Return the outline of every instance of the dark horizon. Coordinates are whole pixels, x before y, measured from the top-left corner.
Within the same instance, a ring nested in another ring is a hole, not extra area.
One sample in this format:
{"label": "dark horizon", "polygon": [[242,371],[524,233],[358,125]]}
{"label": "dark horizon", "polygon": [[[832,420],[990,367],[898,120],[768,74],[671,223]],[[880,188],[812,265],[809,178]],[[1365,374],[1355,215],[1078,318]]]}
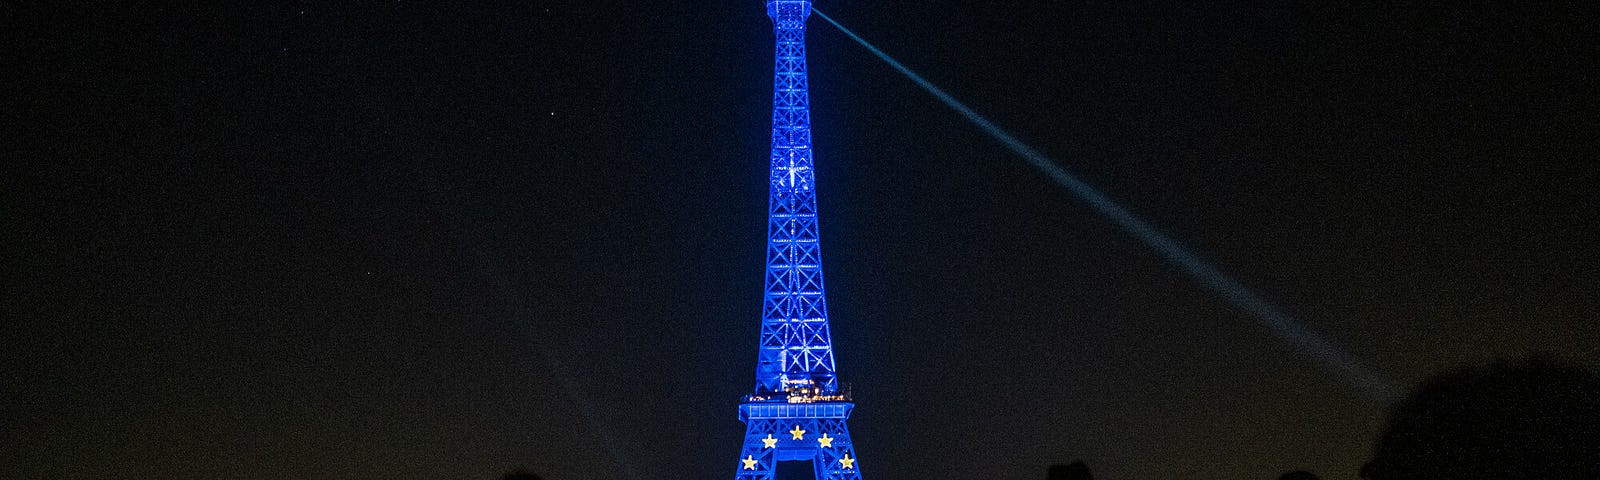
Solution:
{"label": "dark horizon", "polygon": [[[496,478],[521,465],[549,480],[731,476],[743,429],[735,405],[751,390],[761,303],[773,40],[761,1],[635,5],[559,1],[447,8],[409,2],[329,6],[287,2],[191,9],[112,5],[13,8],[7,19],[6,162],[0,194],[6,294],[0,300],[0,478]],[[1397,383],[1408,386],[1448,369],[1540,354],[1600,368],[1595,132],[1600,132],[1592,6],[1411,8],[1378,4],[1196,7],[1178,2],[870,3],[818,0],[816,6],[1141,215]],[[1352,478],[1373,449],[1385,413],[1157,256],[816,17],[808,45],[821,231],[838,373],[858,402],[850,424],[866,478],[1042,478],[1048,465],[1083,459],[1101,479],[1267,479],[1301,468],[1327,479]]]}

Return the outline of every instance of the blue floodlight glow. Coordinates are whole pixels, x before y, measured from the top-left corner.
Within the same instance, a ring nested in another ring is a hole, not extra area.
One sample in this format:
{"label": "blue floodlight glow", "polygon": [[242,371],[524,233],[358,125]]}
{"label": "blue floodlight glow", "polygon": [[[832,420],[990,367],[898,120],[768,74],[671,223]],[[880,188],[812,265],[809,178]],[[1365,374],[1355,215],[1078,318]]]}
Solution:
{"label": "blue floodlight glow", "polygon": [[1398,388],[1319,334],[1311,330],[1240,282],[1210,264],[1107,196],[1062,168],[1055,161],[1018,139],[820,11],[816,14],[951,108],[1085,202],[1096,211],[1133,235],[1168,261],[1176,264],[1201,284],[1247,312],[1274,335],[1313,359],[1323,368],[1338,374],[1374,402],[1386,403],[1397,397]]}
{"label": "blue floodlight glow", "polygon": [[745,397],[738,415],[748,425],[736,470],[735,480],[773,480],[779,461],[810,460],[817,480],[859,480],[861,476],[846,421],[854,405],[840,389],[836,374],[824,294],[811,137],[804,25],[813,8],[810,0],[766,0],[767,13],[773,22],[776,41],[770,163],[770,186],[765,284],[754,393]]}

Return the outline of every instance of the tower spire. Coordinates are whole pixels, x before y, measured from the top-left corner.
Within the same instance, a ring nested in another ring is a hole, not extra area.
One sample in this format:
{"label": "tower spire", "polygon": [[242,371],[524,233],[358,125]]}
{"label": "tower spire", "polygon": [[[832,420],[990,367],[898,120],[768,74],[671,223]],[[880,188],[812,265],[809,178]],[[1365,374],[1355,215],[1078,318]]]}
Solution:
{"label": "tower spire", "polygon": [[838,391],[824,296],[814,183],[804,25],[812,9],[810,0],[767,0],[767,13],[774,23],[776,43],[772,129],[768,238],[763,319],[756,375],[756,395],[777,394],[794,387],[818,388],[830,394]]}
{"label": "tower spire", "polygon": [[740,419],[748,425],[736,475],[736,480],[772,480],[778,461],[811,461],[817,480],[860,480],[858,461],[846,423],[854,405],[840,390],[836,373],[824,293],[811,136],[804,26],[812,10],[811,0],[766,0],[767,13],[773,22],[776,41],[766,273],[755,390],[740,406]]}

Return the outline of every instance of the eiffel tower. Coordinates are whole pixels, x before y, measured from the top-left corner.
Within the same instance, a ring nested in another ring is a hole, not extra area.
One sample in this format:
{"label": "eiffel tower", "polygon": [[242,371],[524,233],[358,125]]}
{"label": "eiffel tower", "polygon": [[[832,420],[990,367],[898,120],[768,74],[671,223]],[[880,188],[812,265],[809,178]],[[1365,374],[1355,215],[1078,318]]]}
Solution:
{"label": "eiffel tower", "polygon": [[811,0],[766,0],[767,13],[774,23],[776,45],[769,210],[764,304],[754,393],[743,398],[738,414],[747,427],[735,480],[773,480],[779,461],[811,461],[816,480],[860,480],[859,466],[846,423],[853,406],[846,391],[841,390],[836,374],[824,296],[812,154],[804,31],[805,21],[813,9]]}

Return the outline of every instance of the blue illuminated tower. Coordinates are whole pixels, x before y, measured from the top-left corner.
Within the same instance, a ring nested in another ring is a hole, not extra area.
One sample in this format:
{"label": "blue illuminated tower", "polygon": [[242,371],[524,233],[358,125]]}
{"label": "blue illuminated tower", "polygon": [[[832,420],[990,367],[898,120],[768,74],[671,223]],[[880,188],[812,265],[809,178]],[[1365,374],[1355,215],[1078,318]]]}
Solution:
{"label": "blue illuminated tower", "polygon": [[746,397],[738,409],[747,429],[735,480],[772,480],[778,461],[811,461],[818,480],[860,480],[859,467],[846,423],[853,406],[837,380],[824,296],[813,169],[804,29],[812,4],[810,0],[766,0],[767,13],[774,23],[776,46],[769,210],[764,303],[754,393]]}

